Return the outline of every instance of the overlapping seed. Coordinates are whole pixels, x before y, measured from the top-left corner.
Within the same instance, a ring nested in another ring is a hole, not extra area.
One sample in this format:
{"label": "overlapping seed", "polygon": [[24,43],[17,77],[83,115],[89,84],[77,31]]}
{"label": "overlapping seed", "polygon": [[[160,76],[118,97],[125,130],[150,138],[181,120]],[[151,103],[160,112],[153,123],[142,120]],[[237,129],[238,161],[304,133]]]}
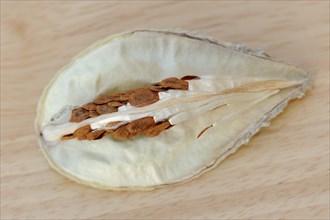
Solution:
{"label": "overlapping seed", "polygon": [[92,118],[99,116],[99,115],[96,111],[92,110],[90,111],[89,112],[89,117]]}
{"label": "overlapping seed", "polygon": [[[169,89],[188,90],[188,82],[184,80],[190,80],[200,78],[196,76],[188,75],[190,76],[185,76],[180,79],[175,77],[165,79],[160,82],[152,84],[153,85],[147,88],[142,88],[121,93],[105,96],[100,96],[96,98],[91,102],[85,104],[81,107],[72,110],[70,122],[80,122],[89,118],[93,118],[105,114],[110,114],[118,111],[118,108],[129,103],[131,105],[137,107],[145,107],[158,101],[159,97],[158,93],[166,91]],[[100,130],[92,131],[91,127],[88,125],[78,128],[73,134],[64,135],[61,140],[66,140],[76,138],[79,140],[96,140],[101,138],[105,135],[110,135],[114,138],[122,140],[126,140],[135,136],[143,134],[148,137],[153,137],[158,135],[163,131],[171,126],[168,121],[161,122],[156,124],[153,117],[146,117],[135,120],[111,130]],[[123,122],[119,121],[117,122],[109,122],[106,127],[110,127]]]}
{"label": "overlapping seed", "polygon": [[143,118],[142,118],[135,120],[131,122],[126,125],[129,132],[132,133],[140,134],[141,133],[145,130],[151,127],[155,124],[153,117],[145,117]]}
{"label": "overlapping seed", "polygon": [[172,125],[167,121],[166,121],[156,124],[149,128],[144,131],[144,135],[148,137],[152,137],[157,136],[163,131],[170,127]]}
{"label": "overlapping seed", "polygon": [[163,92],[168,90],[168,89],[161,86],[151,86],[149,89],[152,91],[159,92]]}
{"label": "overlapping seed", "polygon": [[161,81],[158,85],[164,88],[172,89],[187,90],[188,90],[188,82],[184,80],[176,78],[177,77],[170,77],[172,78],[168,78]]}
{"label": "overlapping seed", "polygon": [[159,96],[157,92],[151,91],[150,89],[144,88],[143,89],[139,89],[130,95],[128,100],[131,105],[133,106],[140,107],[147,106],[158,101],[159,100]]}
{"label": "overlapping seed", "polygon": [[117,101],[111,101],[107,103],[108,106],[115,107],[119,107],[125,104],[125,103]]}
{"label": "overlapping seed", "polygon": [[82,106],[83,109],[91,111],[96,110],[97,105],[92,102],[90,103],[88,103]]}
{"label": "overlapping seed", "polygon": [[108,104],[102,104],[104,105],[99,105],[96,107],[96,111],[99,115],[112,113],[117,111],[117,108],[110,106],[106,105]]}
{"label": "overlapping seed", "polygon": [[89,118],[89,111],[82,108],[77,108],[79,109],[73,109],[72,112],[70,120],[70,122],[80,122],[88,118]]}
{"label": "overlapping seed", "polygon": [[88,133],[86,137],[87,137],[87,140],[96,140],[102,138],[104,134],[106,131],[104,130],[95,130],[97,131],[93,131],[89,133]]}
{"label": "overlapping seed", "polygon": [[86,125],[84,126],[79,128],[74,131],[73,135],[79,140],[83,140],[87,139],[87,136],[92,130],[90,126],[91,125]]}

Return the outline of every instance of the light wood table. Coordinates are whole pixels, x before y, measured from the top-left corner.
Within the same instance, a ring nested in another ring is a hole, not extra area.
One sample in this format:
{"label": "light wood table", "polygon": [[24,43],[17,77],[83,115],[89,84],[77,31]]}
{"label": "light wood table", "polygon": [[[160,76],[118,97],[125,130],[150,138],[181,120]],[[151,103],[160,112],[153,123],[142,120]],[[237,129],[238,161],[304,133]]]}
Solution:
{"label": "light wood table", "polygon": [[[179,219],[203,218],[224,219],[269,219],[274,218],[297,219],[325,219],[329,217],[329,1],[323,1],[257,1],[253,2],[205,1],[184,2],[172,1],[143,2],[127,1],[118,2],[96,1],[1,1],[1,219],[94,219],[129,218],[152,219],[172,218]],[[59,68],[68,63],[73,56],[92,43],[109,35],[127,30],[146,28],[172,28],[179,27],[203,32],[222,40],[243,43],[252,48],[263,48],[274,56],[303,68],[311,72],[315,81],[313,89],[301,100],[292,101],[287,109],[273,121],[269,128],[264,129],[253,138],[250,143],[231,156],[215,169],[199,178],[186,184],[147,192],[136,191],[126,192],[103,191],[77,184],[60,175],[51,169],[38,148],[33,125],[37,102],[42,90]]]}

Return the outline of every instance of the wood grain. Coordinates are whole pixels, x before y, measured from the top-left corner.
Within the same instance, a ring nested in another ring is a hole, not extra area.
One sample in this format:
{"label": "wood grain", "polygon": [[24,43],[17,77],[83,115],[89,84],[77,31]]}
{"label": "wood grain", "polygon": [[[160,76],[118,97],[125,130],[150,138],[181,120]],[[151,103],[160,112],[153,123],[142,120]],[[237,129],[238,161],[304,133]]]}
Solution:
{"label": "wood grain", "polygon": [[[1,1],[1,219],[107,219],[116,218],[165,219],[165,218],[188,219],[194,218],[233,219],[329,219],[329,1],[291,1],[283,2],[267,1],[243,2],[235,1],[207,2],[171,1],[143,2],[129,1],[117,2],[94,1]],[[73,56],[92,43],[111,34],[127,30],[145,28],[172,28],[179,27],[203,32],[222,40],[243,43],[252,48],[263,48],[272,55],[292,63],[311,72],[315,81],[313,90],[308,93],[304,99],[291,102],[285,112],[272,121],[271,127],[264,129],[253,138],[251,142],[212,171],[193,181],[180,186],[170,187],[149,192],[121,192],[103,191],[76,184],[50,169],[38,148],[33,125],[37,102],[42,90],[59,68],[68,63]]]}

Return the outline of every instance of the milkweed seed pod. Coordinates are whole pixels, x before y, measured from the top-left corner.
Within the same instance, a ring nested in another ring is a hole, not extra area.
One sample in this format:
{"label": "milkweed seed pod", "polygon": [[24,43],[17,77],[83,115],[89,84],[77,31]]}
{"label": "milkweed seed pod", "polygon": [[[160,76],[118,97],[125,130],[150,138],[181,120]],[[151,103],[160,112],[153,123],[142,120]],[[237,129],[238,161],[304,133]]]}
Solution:
{"label": "milkweed seed pod", "polygon": [[310,77],[305,71],[275,59],[264,53],[229,43],[217,41],[209,37],[182,31],[154,30],[139,30],[112,36],[93,45],[84,51],[58,73],[45,89],[39,103],[36,121],[36,126],[42,151],[53,168],[62,174],[78,182],[99,188],[119,190],[132,189],[151,189],[190,180],[213,168],[251,138],[262,126],[268,126],[270,120],[281,112],[291,99],[302,97],[310,85]]}

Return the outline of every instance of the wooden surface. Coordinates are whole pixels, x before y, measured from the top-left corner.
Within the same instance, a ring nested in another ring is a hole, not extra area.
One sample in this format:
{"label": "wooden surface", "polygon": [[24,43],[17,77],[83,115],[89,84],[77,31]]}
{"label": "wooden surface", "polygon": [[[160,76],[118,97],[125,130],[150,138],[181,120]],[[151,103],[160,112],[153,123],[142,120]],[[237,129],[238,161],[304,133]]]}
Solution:
{"label": "wooden surface", "polygon": [[[266,219],[278,218],[293,219],[329,219],[329,20],[329,1],[248,2],[197,2],[169,2],[163,1],[153,2],[59,1],[2,1],[1,6],[1,219],[93,219],[129,218],[152,219],[172,218],[179,219],[203,218]],[[102,191],[77,184],[58,174],[50,168],[38,148],[33,127],[37,101],[44,87],[59,68],[68,63],[73,56],[92,43],[109,35],[127,30],[142,28],[170,28],[179,27],[203,32],[222,40],[243,43],[252,48],[263,48],[272,55],[297,65],[311,72],[315,81],[314,88],[304,99],[291,102],[285,112],[272,121],[271,127],[264,129],[254,137],[248,145],[243,147],[214,170],[193,181],[180,186],[170,187],[149,192],[122,192]]]}

